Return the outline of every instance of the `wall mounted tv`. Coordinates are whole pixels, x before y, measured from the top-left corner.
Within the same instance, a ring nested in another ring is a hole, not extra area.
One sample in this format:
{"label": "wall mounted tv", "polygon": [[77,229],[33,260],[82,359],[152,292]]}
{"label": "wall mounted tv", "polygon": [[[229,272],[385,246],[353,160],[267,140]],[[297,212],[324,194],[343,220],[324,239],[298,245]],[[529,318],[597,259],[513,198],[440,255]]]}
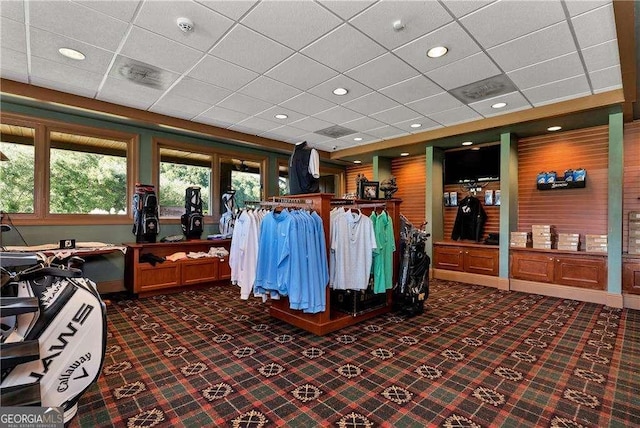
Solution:
{"label": "wall mounted tv", "polygon": [[444,184],[457,184],[468,180],[483,181],[498,181],[500,176],[500,144],[478,147],[473,149],[455,150],[445,152],[444,161]]}

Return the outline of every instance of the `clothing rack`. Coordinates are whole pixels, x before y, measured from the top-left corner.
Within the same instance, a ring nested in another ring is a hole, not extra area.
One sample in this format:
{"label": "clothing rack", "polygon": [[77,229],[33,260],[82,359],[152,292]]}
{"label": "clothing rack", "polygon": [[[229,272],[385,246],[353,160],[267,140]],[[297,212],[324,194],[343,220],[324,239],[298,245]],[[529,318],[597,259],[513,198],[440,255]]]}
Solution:
{"label": "clothing rack", "polygon": [[387,206],[386,202],[372,203],[366,203],[362,204],[355,202],[351,200],[337,200],[335,201],[331,201],[331,206],[347,206],[350,208],[356,209],[377,208],[386,208]]}

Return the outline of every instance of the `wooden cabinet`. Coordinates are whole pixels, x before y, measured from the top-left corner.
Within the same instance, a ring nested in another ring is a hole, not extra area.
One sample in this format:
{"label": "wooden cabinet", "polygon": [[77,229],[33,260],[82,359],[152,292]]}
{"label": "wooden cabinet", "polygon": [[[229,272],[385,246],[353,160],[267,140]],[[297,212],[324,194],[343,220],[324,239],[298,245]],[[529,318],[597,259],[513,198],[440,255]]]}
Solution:
{"label": "wooden cabinet", "polygon": [[[125,259],[125,287],[131,292],[139,296],[144,296],[181,290],[186,286],[209,284],[230,279],[231,273],[227,257],[216,257],[188,258],[176,261],[165,261],[161,263],[144,261],[145,255],[150,256],[165,257],[178,252],[208,252],[211,247],[223,247],[228,251],[230,247],[230,240],[197,240],[168,243],[134,243],[124,244],[127,248]],[[143,261],[139,260],[143,256]]]}
{"label": "wooden cabinet", "polygon": [[434,253],[433,268],[493,276],[497,276],[499,267],[499,249],[496,247],[473,243],[465,244],[450,242],[439,242],[434,244]]}
{"label": "wooden cabinet", "polygon": [[623,283],[622,288],[624,293],[636,294],[640,294],[640,257],[623,257]]}
{"label": "wooden cabinet", "polygon": [[588,254],[581,252],[568,252],[530,249],[516,249],[512,248],[510,258],[510,270],[511,278],[598,290],[605,290],[607,285],[607,262],[606,255],[594,254]]}

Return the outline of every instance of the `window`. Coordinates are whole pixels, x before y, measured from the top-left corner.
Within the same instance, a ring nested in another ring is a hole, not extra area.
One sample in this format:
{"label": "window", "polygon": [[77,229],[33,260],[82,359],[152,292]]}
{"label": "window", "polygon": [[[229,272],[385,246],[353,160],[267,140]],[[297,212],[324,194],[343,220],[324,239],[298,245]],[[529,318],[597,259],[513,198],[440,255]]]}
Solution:
{"label": "window", "polygon": [[248,201],[259,201],[263,199],[262,192],[262,186],[261,163],[254,160],[239,159],[234,157],[221,156],[220,160],[221,176],[221,193],[229,189],[235,190],[235,202],[237,207],[244,207]]}
{"label": "window", "polygon": [[30,127],[2,123],[0,127],[0,195],[0,210],[9,213],[34,213],[35,165],[35,129]]}

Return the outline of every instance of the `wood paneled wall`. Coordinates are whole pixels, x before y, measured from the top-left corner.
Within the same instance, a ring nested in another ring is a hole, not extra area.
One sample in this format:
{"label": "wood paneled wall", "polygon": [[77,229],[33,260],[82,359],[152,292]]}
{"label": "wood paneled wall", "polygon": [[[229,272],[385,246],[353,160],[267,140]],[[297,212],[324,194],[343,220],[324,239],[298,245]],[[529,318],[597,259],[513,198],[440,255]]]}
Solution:
{"label": "wood paneled wall", "polygon": [[634,122],[625,124],[624,131],[624,149],[623,204],[623,252],[627,252],[629,239],[628,230],[628,216],[630,211],[640,211],[640,120]]}
{"label": "wood paneled wall", "polygon": [[[500,189],[500,182],[488,182],[481,192],[477,192],[476,197],[480,200],[487,215],[487,220],[484,229],[483,240],[487,237],[489,233],[499,233],[500,211],[500,207],[495,205],[487,206],[484,199],[486,190],[491,190],[495,191]],[[457,205],[456,207],[444,207],[444,240],[450,240],[458,209]],[[461,185],[451,184],[444,185],[444,192],[457,192],[457,196],[458,204],[464,198],[469,195]]]}
{"label": "wood paneled wall", "polygon": [[427,178],[426,180],[426,155],[411,157],[404,157],[393,159],[391,163],[391,172],[396,178],[398,190],[393,197],[402,199],[400,211],[415,227],[419,227],[425,221],[426,215],[425,211]]}
{"label": "wood paneled wall", "polygon": [[349,166],[346,171],[346,193],[357,193],[356,182],[356,178],[358,174],[364,174],[368,180],[373,180],[373,164],[361,164],[357,165]]}
{"label": "wood paneled wall", "polygon": [[[607,234],[608,188],[608,125],[523,139],[518,141],[518,192],[519,197],[518,212],[518,231],[531,231],[531,224],[550,224],[555,226],[558,233],[580,233],[583,247],[585,240],[584,234]],[[537,174],[542,171],[556,171],[559,177],[563,177],[565,169],[585,168],[587,172],[585,188],[549,190],[544,191],[538,190],[536,184]]]}

